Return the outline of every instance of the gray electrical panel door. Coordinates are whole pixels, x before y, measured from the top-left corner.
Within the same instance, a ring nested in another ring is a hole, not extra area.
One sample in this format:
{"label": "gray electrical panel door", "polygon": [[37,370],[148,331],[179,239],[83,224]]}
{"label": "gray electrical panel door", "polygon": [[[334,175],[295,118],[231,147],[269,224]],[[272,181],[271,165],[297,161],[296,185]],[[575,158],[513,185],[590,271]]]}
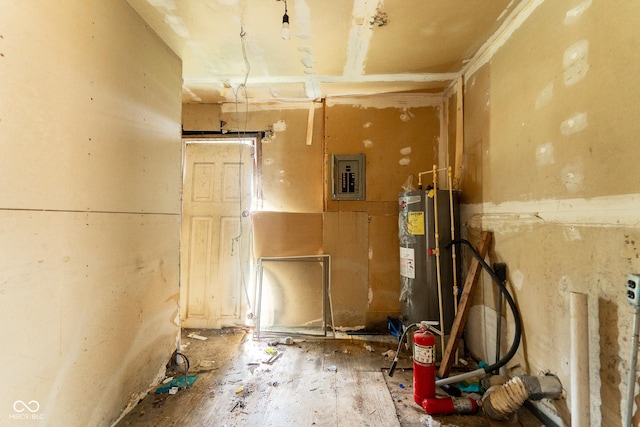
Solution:
{"label": "gray electrical panel door", "polygon": [[334,154],[332,157],[332,200],[365,200],[365,185],[366,181],[365,170],[365,154],[345,155],[340,155]]}
{"label": "gray electrical panel door", "polygon": [[[434,208],[433,192],[425,191],[415,191],[399,193],[399,223],[402,320],[405,325],[424,320],[439,321],[440,317],[436,263],[435,246],[435,215],[438,214],[438,227],[440,255],[440,270],[442,293],[443,318],[444,324],[437,327],[445,333],[449,334],[454,318],[453,271],[454,267],[451,249],[444,249],[451,240],[450,199],[448,190],[437,190],[437,214]],[[459,233],[458,194],[453,191],[455,234]],[[459,266],[455,266],[458,280],[460,277]],[[460,281],[457,286],[462,287]]]}

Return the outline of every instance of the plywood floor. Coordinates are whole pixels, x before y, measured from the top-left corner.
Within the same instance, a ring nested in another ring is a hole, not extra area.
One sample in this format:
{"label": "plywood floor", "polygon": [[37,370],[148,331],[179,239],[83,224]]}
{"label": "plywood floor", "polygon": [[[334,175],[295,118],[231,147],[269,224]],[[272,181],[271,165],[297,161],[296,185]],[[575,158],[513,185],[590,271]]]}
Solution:
{"label": "plywood floor", "polygon": [[[126,416],[119,422],[118,426],[228,426],[271,426],[276,427],[299,426],[352,426],[411,427],[424,425],[425,412],[413,402],[412,373],[410,359],[402,357],[393,378],[386,373],[391,362],[383,353],[397,348],[397,340],[390,336],[347,336],[341,339],[324,338],[294,337],[294,344],[271,347],[278,350],[279,356],[270,364],[266,362],[273,356],[267,353],[268,343],[278,338],[270,337],[254,340],[249,332],[239,329],[183,331],[183,344],[189,343],[183,351],[190,363],[189,375],[199,375],[193,385],[174,394],[156,394],[152,391]],[[482,414],[434,417],[444,424],[459,426],[494,426],[503,424],[489,423]],[[515,425],[530,427],[543,425],[526,412]],[[191,331],[205,337],[206,341],[186,338]]]}

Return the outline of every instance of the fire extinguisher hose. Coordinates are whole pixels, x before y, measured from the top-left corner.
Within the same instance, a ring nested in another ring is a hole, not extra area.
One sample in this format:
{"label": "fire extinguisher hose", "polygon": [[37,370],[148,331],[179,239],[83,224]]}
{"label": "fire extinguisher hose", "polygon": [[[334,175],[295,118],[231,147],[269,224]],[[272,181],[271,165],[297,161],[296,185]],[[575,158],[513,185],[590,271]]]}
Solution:
{"label": "fire extinguisher hose", "polygon": [[461,381],[478,376],[484,373],[488,373],[496,371],[508,363],[517,351],[521,340],[521,320],[519,311],[511,295],[501,279],[485,261],[467,239],[454,239],[444,247],[449,248],[456,244],[463,244],[469,247],[473,256],[487,272],[495,283],[503,293],[514,318],[514,337],[510,348],[506,354],[497,362],[484,368],[482,368],[463,374],[438,380],[436,382],[436,387]]}
{"label": "fire extinguisher hose", "polygon": [[420,325],[420,323],[413,323],[406,327],[403,332],[400,339],[399,340],[398,347],[393,361],[388,373],[388,376],[391,377],[393,376],[398,360],[402,344],[405,338],[406,334],[411,328],[416,327]]}

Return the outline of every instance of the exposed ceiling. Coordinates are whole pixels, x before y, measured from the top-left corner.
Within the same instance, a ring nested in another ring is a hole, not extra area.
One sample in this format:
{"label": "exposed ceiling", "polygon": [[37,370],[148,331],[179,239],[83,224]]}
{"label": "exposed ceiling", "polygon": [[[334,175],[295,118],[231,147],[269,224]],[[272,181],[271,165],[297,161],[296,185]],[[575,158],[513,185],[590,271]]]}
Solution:
{"label": "exposed ceiling", "polygon": [[443,92],[457,77],[464,66],[526,0],[287,0],[286,5],[290,23],[290,39],[280,38],[285,5],[284,0],[126,0],[183,61],[183,103],[209,103],[232,102],[247,98],[254,102],[291,101],[306,101],[330,96],[355,95],[398,92]]}

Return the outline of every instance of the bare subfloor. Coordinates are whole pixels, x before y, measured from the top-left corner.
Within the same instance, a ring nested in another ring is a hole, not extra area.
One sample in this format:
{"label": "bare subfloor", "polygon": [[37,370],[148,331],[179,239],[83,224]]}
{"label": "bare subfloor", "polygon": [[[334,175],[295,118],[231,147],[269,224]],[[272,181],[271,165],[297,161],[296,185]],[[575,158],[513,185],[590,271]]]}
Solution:
{"label": "bare subfloor", "polygon": [[[240,329],[217,330],[183,330],[184,353],[189,361],[188,375],[198,375],[191,387],[179,390],[176,394],[156,394],[153,389],[117,426],[205,426],[209,427],[256,426],[346,426],[415,427],[427,425],[425,411],[413,402],[411,362],[404,351],[393,377],[386,375],[392,360],[382,355],[389,350],[396,350],[398,340],[391,336],[346,336],[340,339],[293,336],[293,344],[269,345],[276,337],[253,339],[250,332]],[[537,427],[543,424],[523,409],[518,414],[518,421],[513,424],[490,422],[480,413],[476,415],[454,415],[433,417],[443,425],[464,426],[514,426]],[[178,377],[185,375],[181,367],[170,367],[167,373]],[[187,338],[191,332],[208,338],[204,340]]]}

